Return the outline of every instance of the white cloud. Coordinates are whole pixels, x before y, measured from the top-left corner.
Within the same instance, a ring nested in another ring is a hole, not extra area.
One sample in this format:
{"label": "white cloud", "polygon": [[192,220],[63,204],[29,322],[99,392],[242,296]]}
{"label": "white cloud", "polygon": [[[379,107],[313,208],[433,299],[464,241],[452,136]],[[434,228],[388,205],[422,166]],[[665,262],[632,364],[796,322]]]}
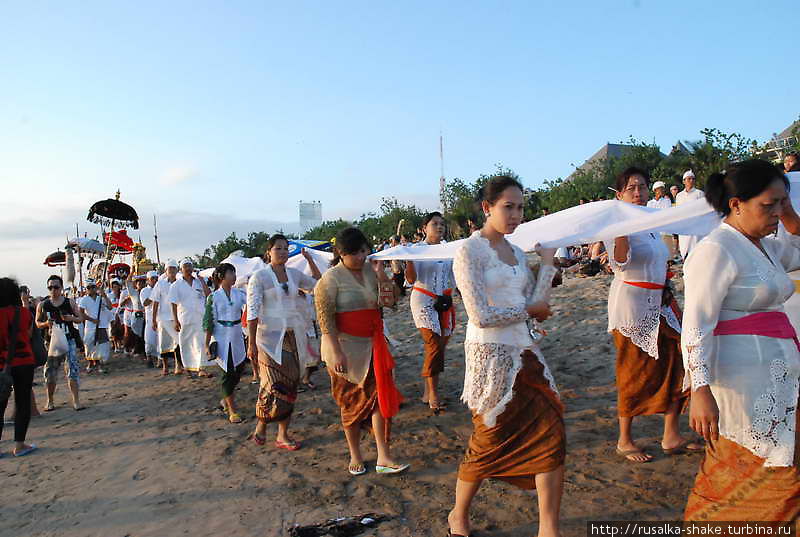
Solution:
{"label": "white cloud", "polygon": [[187,166],[177,166],[168,169],[163,172],[160,178],[160,184],[164,186],[175,186],[185,182],[197,176],[198,172],[195,168]]}

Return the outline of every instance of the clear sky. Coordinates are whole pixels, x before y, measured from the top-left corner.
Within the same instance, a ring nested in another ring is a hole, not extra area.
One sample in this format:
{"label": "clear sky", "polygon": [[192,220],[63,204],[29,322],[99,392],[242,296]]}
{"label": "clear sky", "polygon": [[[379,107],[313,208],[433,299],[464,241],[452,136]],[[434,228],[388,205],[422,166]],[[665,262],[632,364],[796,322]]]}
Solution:
{"label": "clear sky", "polygon": [[678,139],[697,139],[702,128],[715,127],[764,141],[798,117],[800,78],[794,57],[796,2],[707,1],[438,2],[265,2],[207,2],[194,0],[162,2],[4,2],[0,4],[0,250],[3,271],[44,292],[42,259],[79,230],[95,237],[100,228],[84,220],[90,204],[121,189],[123,198],[140,210],[142,239],[152,252],[152,213],[159,215],[162,258],[196,253],[231,232],[296,228],[298,200],[321,199],[324,218],[353,217],[376,208],[379,197],[389,195],[430,209],[436,205],[439,171],[438,136],[445,134],[445,176],[473,178],[500,163],[518,172],[529,187],[569,173],[606,142],[619,142],[631,135],[669,147]]}

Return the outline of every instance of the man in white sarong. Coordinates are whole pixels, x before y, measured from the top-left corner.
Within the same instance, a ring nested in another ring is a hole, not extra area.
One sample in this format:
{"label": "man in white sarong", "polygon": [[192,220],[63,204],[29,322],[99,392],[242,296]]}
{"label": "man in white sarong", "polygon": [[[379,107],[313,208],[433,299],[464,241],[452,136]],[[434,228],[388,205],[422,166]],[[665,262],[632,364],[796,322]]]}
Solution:
{"label": "man in white sarong", "polygon": [[183,373],[178,334],[175,329],[172,306],[169,302],[168,296],[171,285],[176,281],[179,267],[175,260],[169,259],[166,264],[166,273],[159,278],[149,297],[153,307],[152,320],[153,330],[158,333],[158,352],[161,358],[162,376],[167,376],[169,372],[168,366],[170,356],[174,357],[175,363],[174,374],[179,375]]}
{"label": "man in white sarong", "polygon": [[87,295],[79,300],[78,305],[85,320],[84,334],[83,339],[86,358],[89,363],[86,372],[90,373],[95,370],[100,373],[105,373],[101,366],[109,361],[111,353],[111,347],[109,335],[109,328],[112,317],[112,305],[102,287],[99,294],[95,281],[88,277],[86,281]]}
{"label": "man in white sarong", "polygon": [[213,364],[207,355],[205,343],[205,334],[202,324],[205,309],[206,297],[211,293],[204,280],[194,274],[192,261],[187,258],[181,262],[181,276],[170,287],[168,300],[172,308],[175,329],[178,333],[182,361],[186,370],[198,372],[200,377],[209,377],[214,376],[203,370]]}
{"label": "man in white sarong", "polygon": [[153,325],[153,303],[151,297],[158,281],[158,273],[150,270],[147,274],[147,286],[140,291],[140,299],[145,309],[145,316],[144,339],[145,353],[147,360],[147,366],[150,368],[154,367],[156,362],[159,358],[158,339],[158,334]]}
{"label": "man in white sarong", "polygon": [[[704,191],[695,188],[695,176],[692,170],[687,170],[683,175],[684,190],[678,193],[676,197],[676,205],[679,206],[685,203],[699,199],[704,198]],[[703,236],[693,235],[679,235],[679,248],[682,258],[686,259],[694,246],[703,238]]]}

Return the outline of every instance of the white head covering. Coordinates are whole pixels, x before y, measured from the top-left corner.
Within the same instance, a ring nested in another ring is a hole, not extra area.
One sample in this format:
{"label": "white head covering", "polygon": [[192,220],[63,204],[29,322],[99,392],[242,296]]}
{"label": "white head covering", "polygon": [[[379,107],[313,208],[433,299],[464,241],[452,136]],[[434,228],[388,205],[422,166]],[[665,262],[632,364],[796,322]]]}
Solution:
{"label": "white head covering", "polygon": [[178,262],[173,259],[169,259],[166,264],[165,267],[168,268],[179,268]]}
{"label": "white head covering", "polygon": [[683,179],[687,179],[685,178],[690,177],[694,178],[695,176],[695,175],[692,170],[687,170],[683,175]]}
{"label": "white head covering", "polygon": [[181,268],[182,267],[186,265],[194,266],[192,260],[187,257],[188,258],[184,258],[180,263]]}
{"label": "white head covering", "polygon": [[120,280],[116,278],[112,278],[110,281],[110,284],[118,283],[117,284],[121,285],[121,281]]}
{"label": "white head covering", "polygon": [[87,288],[92,286],[96,286],[96,283],[94,279],[92,278],[87,278],[85,281],[85,285]]}
{"label": "white head covering", "polygon": [[147,272],[147,278],[158,278],[158,272],[154,270],[150,270],[152,271]]}
{"label": "white head covering", "polygon": [[656,181],[652,186],[654,192],[657,188],[665,188],[666,186],[664,182],[662,181]]}

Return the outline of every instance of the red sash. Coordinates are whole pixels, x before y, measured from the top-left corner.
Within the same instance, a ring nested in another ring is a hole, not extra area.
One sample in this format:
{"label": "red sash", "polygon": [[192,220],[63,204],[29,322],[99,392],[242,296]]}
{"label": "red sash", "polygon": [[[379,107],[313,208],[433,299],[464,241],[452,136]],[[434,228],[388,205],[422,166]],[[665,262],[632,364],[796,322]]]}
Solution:
{"label": "red sash", "polygon": [[393,376],[394,360],[389,350],[383,331],[383,322],[378,309],[365,309],[356,311],[336,313],[337,331],[357,337],[371,337],[373,346],[373,366],[376,382],[380,412],[383,417],[389,419],[398,413],[400,403],[404,400],[395,384]]}
{"label": "red sash", "polygon": [[[649,282],[624,281],[625,284],[641,288],[652,290],[662,290],[666,287],[664,284],[660,284]],[[679,321],[682,321],[682,312],[676,300],[673,298],[670,304],[670,307]],[[671,279],[675,274],[671,272],[666,272],[667,279]]]}
{"label": "red sash", "polygon": [[[446,326],[451,332],[455,330],[456,313],[454,303],[447,311],[439,313],[440,325],[443,331]],[[420,292],[435,299],[439,296],[426,289],[415,286],[411,290]],[[443,294],[451,297],[453,293],[453,289],[445,289]]]}

